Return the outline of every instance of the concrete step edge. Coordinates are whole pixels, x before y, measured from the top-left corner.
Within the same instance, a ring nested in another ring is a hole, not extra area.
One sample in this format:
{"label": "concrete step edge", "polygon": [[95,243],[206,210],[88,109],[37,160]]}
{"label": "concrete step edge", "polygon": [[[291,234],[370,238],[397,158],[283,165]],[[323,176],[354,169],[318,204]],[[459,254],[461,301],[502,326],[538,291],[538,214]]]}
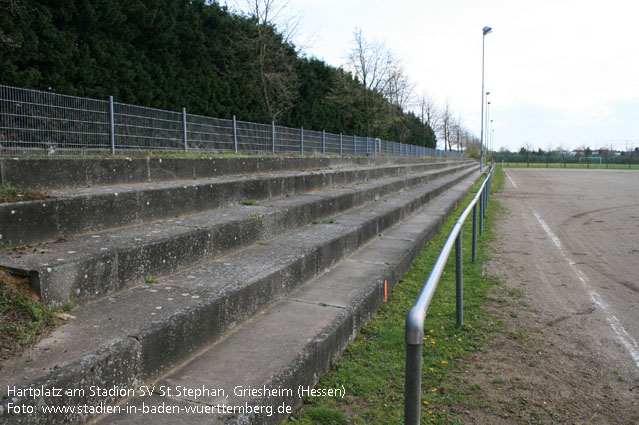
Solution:
{"label": "concrete step edge", "polygon": [[39,190],[135,183],[218,177],[227,175],[314,169],[391,164],[409,164],[421,162],[446,160],[450,162],[461,160],[456,158],[430,157],[365,157],[361,156],[329,157],[263,156],[256,155],[233,158],[223,157],[182,158],[31,158],[0,158],[0,183],[9,184],[22,189]]}

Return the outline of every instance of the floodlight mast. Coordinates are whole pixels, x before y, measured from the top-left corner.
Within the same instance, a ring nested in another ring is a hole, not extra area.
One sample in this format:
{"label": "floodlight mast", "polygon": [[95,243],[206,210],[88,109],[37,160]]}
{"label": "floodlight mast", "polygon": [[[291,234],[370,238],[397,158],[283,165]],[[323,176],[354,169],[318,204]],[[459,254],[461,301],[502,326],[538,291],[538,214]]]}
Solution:
{"label": "floodlight mast", "polygon": [[485,53],[485,38],[486,34],[492,32],[492,28],[488,26],[483,27],[482,46],[482,96],[481,123],[480,146],[480,172],[483,172],[483,160],[484,152],[483,148],[484,134],[484,98],[485,94],[484,87],[484,61]]}

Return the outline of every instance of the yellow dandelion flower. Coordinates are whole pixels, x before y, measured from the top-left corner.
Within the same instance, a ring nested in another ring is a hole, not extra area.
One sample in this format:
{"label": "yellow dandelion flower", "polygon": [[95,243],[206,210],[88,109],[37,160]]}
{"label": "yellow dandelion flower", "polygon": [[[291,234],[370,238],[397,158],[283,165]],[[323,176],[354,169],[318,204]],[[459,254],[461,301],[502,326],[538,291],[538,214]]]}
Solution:
{"label": "yellow dandelion flower", "polygon": [[446,328],[442,325],[441,328],[443,330]]}
{"label": "yellow dandelion flower", "polygon": [[430,366],[429,371],[431,371],[431,372],[435,370],[435,369],[431,367]]}
{"label": "yellow dandelion flower", "polygon": [[458,338],[457,340],[458,342],[462,342],[462,338]]}
{"label": "yellow dandelion flower", "polygon": [[428,414],[432,414],[433,412],[434,411],[430,410],[429,409]]}
{"label": "yellow dandelion flower", "polygon": [[437,390],[437,388],[434,388],[430,391],[432,392],[436,392]]}
{"label": "yellow dandelion flower", "polygon": [[425,405],[428,405],[430,403],[427,401],[423,401],[424,406]]}
{"label": "yellow dandelion flower", "polygon": [[436,341],[435,340],[431,340],[431,344],[436,344]]}
{"label": "yellow dandelion flower", "polygon": [[431,334],[435,332],[434,329],[430,329],[429,331]]}
{"label": "yellow dandelion flower", "polygon": [[442,362],[441,360],[441,364],[444,365],[448,365],[448,361],[443,360]]}

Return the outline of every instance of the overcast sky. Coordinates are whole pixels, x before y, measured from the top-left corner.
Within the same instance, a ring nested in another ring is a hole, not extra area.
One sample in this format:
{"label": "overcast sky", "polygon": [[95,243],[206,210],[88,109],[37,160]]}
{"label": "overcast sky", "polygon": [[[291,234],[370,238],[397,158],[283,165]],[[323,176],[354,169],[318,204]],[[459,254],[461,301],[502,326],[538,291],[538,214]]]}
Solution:
{"label": "overcast sky", "polygon": [[490,91],[490,117],[493,121],[494,149],[505,147],[513,151],[528,144],[535,148],[562,147],[572,149],[584,145],[593,149],[604,146],[622,149],[639,146],[639,2],[632,0],[591,1],[549,0],[521,1],[509,0],[289,0],[288,11],[300,15],[303,29],[314,41],[306,50],[306,55],[316,57],[334,66],[344,65],[352,44],[354,28],[359,27],[369,41],[382,41],[404,64],[419,93],[426,89],[442,106],[447,99],[463,125],[479,137],[481,109],[481,70],[482,28],[489,25],[494,32],[486,36],[486,91]]}

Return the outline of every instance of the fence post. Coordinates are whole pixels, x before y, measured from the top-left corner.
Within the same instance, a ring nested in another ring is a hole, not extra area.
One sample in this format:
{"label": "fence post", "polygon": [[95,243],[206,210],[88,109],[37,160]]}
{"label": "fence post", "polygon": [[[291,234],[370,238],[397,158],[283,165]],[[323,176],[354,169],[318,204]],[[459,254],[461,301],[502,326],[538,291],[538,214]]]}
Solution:
{"label": "fence post", "polygon": [[304,153],[304,131],[303,127],[301,127],[300,140],[301,143],[299,144],[301,145],[300,150],[302,156]]}
{"label": "fence post", "polygon": [[184,151],[188,153],[188,146],[187,125],[187,116],[186,109],[184,106],[182,110],[183,129],[184,147]]}
{"label": "fence post", "polygon": [[354,135],[353,138],[353,154],[356,155],[356,142],[357,136]]}
{"label": "fence post", "polygon": [[340,155],[343,155],[343,136],[341,132],[340,132],[339,136],[340,144]]}
{"label": "fence post", "polygon": [[273,120],[272,122],[272,154],[275,154],[275,145],[276,141],[275,130],[275,125]]}
{"label": "fence post", "polygon": [[115,135],[114,112],[114,105],[113,96],[109,96],[109,133],[111,150],[111,154],[114,155],[115,153]]}
{"label": "fence post", "polygon": [[456,257],[455,261],[456,267],[456,323],[459,328],[463,325],[463,280],[462,241],[463,225],[460,229],[456,239],[455,246]]}
{"label": "fence post", "polygon": [[367,135],[366,140],[366,154],[368,157],[369,153],[369,138]]}
{"label": "fence post", "polygon": [[234,151],[236,155],[238,152],[238,145],[237,130],[237,126],[236,117],[237,116],[233,115],[233,129],[234,147]]}
{"label": "fence post", "polygon": [[322,154],[325,155],[326,155],[326,139],[325,130],[322,130]]}

